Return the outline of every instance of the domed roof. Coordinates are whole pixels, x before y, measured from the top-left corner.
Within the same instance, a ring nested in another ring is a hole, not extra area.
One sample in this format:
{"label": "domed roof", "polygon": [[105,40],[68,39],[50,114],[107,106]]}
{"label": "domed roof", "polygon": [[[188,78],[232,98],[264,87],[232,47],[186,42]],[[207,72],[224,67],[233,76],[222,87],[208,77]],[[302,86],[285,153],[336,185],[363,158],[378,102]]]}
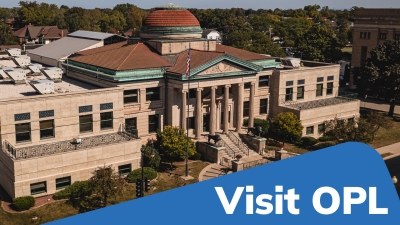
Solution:
{"label": "domed roof", "polygon": [[144,21],[141,30],[140,36],[143,38],[158,38],[175,39],[200,38],[201,36],[202,30],[199,22],[195,16],[185,8],[180,6],[169,3],[169,4],[155,8],[155,10],[148,15]]}

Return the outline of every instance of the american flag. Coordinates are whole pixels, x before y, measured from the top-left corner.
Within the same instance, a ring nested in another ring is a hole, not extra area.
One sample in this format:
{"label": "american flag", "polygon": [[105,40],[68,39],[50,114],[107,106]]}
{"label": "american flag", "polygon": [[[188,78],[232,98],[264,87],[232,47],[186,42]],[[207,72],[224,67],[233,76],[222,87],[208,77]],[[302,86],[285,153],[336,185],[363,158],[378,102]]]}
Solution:
{"label": "american flag", "polygon": [[185,64],[187,64],[186,77],[187,79],[189,77],[190,69],[190,49],[188,49],[187,63]]}

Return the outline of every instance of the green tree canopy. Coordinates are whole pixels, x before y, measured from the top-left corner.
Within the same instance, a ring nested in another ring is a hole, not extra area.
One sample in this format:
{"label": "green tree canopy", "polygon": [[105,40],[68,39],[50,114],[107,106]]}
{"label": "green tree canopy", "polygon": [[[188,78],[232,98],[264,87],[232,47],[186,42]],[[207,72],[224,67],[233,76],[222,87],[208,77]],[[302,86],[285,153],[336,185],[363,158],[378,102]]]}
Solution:
{"label": "green tree canopy", "polygon": [[301,122],[294,113],[290,112],[286,112],[282,113],[279,113],[277,119],[273,121],[275,127],[278,131],[280,135],[282,135],[283,139],[283,143],[290,137],[301,137],[303,128]]}
{"label": "green tree canopy", "polygon": [[6,24],[2,22],[0,22],[0,45],[11,45],[16,44],[18,43],[13,35],[11,28]]}
{"label": "green tree canopy", "polygon": [[360,95],[368,95],[385,99],[390,105],[388,116],[393,116],[396,103],[396,101],[400,101],[400,47],[398,41],[390,40],[370,51],[370,56],[362,66],[354,68],[354,80]]}

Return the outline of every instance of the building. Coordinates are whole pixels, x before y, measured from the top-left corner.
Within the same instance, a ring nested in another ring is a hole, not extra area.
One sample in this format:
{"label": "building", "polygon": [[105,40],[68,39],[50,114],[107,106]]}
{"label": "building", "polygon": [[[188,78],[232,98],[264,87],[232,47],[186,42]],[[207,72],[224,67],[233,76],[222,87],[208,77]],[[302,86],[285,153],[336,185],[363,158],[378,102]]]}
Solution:
{"label": "building", "polygon": [[[0,183],[12,197],[27,195],[41,196],[51,194],[75,181],[88,179],[91,172],[98,166],[111,165],[123,174],[139,167],[140,146],[166,125],[189,127],[189,136],[197,141],[205,141],[203,134],[244,132],[244,119],[249,119],[249,126],[253,126],[253,118],[273,118],[280,112],[293,112],[299,116],[305,126],[303,135],[317,137],[321,135],[316,131],[323,121],[337,117],[352,118],[358,115],[360,101],[337,97],[339,74],[339,65],[304,61],[293,59],[279,59],[218,44],[213,40],[202,38],[202,30],[196,18],[187,9],[171,4],[155,8],[145,20],[138,38],[77,52],[61,63],[65,73],[61,82],[53,83],[54,91],[39,89],[52,83],[47,81],[36,82],[40,77],[29,78],[36,89],[28,85],[13,85],[0,81],[0,115],[2,151],[0,151]],[[187,72],[187,63],[190,48],[190,70]],[[230,158],[228,153],[223,157]]]}
{"label": "building", "polygon": [[13,35],[19,38],[20,45],[25,44],[48,44],[56,40],[58,40],[64,37],[69,33],[66,29],[60,29],[56,26],[36,26],[28,25],[14,32]]}
{"label": "building", "polygon": [[215,30],[211,29],[204,29],[202,33],[202,38],[207,39],[216,40],[217,42],[217,44],[221,44],[222,42],[221,36],[219,32]]}
{"label": "building", "polygon": [[[365,61],[368,57],[371,50],[379,45],[383,44],[386,40],[391,39],[400,40],[400,9],[375,9],[357,8],[354,12],[354,22],[353,43],[352,58],[351,67],[361,66]],[[350,85],[354,85],[352,76],[350,80]]]}
{"label": "building", "polygon": [[67,35],[66,37],[27,52],[27,55],[31,57],[32,61],[50,66],[57,67],[61,67],[61,63],[65,60],[71,55],[79,51],[94,48],[101,47],[110,44],[122,41],[126,41],[126,38],[112,33],[107,33],[88,31],[77,31]]}

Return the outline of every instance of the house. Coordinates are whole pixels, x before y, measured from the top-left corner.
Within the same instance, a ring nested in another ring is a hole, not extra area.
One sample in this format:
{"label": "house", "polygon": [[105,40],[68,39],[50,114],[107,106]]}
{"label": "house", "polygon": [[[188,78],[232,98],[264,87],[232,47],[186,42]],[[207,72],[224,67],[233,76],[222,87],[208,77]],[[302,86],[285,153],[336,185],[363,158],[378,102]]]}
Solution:
{"label": "house", "polygon": [[48,44],[63,37],[67,36],[68,32],[66,29],[60,29],[56,26],[36,26],[28,25],[14,32],[13,35],[19,38],[20,45],[21,44]]}
{"label": "house", "polygon": [[203,38],[211,40],[216,40],[218,44],[222,44],[221,43],[222,40],[219,32],[215,30],[211,29],[204,29],[202,33],[202,38]]}
{"label": "house", "polygon": [[[336,117],[346,119],[358,116],[359,100],[337,97],[340,65],[305,61],[291,58],[280,59],[219,44],[216,39],[202,38],[203,31],[196,17],[185,8],[171,4],[157,7],[146,18],[140,31],[140,37],[79,51],[69,56],[60,63],[64,72],[61,82],[38,81],[46,77],[23,77],[29,85],[15,85],[0,80],[0,139],[2,143],[0,154],[0,183],[12,198],[31,194],[36,197],[52,194],[76,181],[87,180],[98,166],[110,165],[123,175],[140,166],[141,157],[140,148],[150,138],[154,138],[158,130],[162,130],[165,125],[177,126],[188,130],[188,135],[195,141],[205,141],[203,135],[220,133],[225,140],[229,132],[235,135],[245,132],[244,120],[248,120],[248,126],[254,126],[254,118],[268,119],[276,117],[280,112],[294,112],[304,125],[303,136],[319,137],[322,122]],[[81,39],[77,38],[76,45],[87,40],[103,40],[105,34],[96,34],[79,31]],[[229,161],[232,157],[226,148],[220,156]],[[259,155],[252,150],[246,151],[242,156]],[[190,72],[186,64],[190,52]],[[50,90],[43,90],[44,85],[52,86]],[[73,46],[68,44],[60,50]]]}

